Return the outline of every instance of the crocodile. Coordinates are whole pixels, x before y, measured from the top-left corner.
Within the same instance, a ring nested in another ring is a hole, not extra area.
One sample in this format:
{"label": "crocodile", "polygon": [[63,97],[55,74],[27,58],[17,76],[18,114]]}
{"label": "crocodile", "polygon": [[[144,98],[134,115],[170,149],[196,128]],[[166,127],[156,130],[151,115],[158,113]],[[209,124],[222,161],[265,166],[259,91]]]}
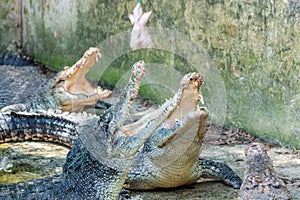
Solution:
{"label": "crocodile", "polygon": [[283,180],[279,177],[275,171],[271,160],[266,151],[265,146],[261,143],[257,142],[253,142],[246,148],[245,153],[247,157],[247,161],[245,167],[245,173],[243,183],[240,189],[238,196],[238,200],[253,200],[251,199],[263,200],[267,199],[272,200],[287,200],[292,199],[290,193],[287,189]]}
{"label": "crocodile", "polygon": [[[208,116],[208,110],[204,107],[199,107],[199,102],[203,102],[203,97],[201,93],[200,88],[203,82],[203,75],[196,73],[189,73],[181,80],[181,85],[184,89],[180,104],[174,113],[162,124],[159,132],[155,132],[145,143],[143,147],[138,153],[134,160],[125,183],[125,188],[139,190],[162,188],[171,188],[194,183],[201,178],[209,178],[218,179],[235,188],[240,188],[242,182],[240,178],[225,164],[201,158],[199,156],[206,132],[206,120]],[[150,113],[143,118],[150,119],[157,117],[160,113]],[[180,124],[176,124],[178,119],[187,126],[183,126]],[[188,114],[193,113],[200,116],[196,117]],[[134,126],[140,126],[139,121]]]}
{"label": "crocodile", "polygon": [[[152,189],[160,187],[170,188],[192,183],[196,182],[201,177],[219,179],[235,188],[239,188],[242,181],[227,165],[198,157],[206,132],[206,120],[208,116],[208,112],[206,108],[197,106],[202,99],[200,88],[203,82],[203,77],[198,73],[191,73],[184,76],[180,84],[180,88],[173,98],[169,100],[154,112],[149,113],[136,122],[128,124],[122,127],[123,133],[129,136],[142,130],[147,130],[147,121],[157,121],[170,106],[171,103],[176,109],[160,123],[157,129],[135,156],[133,163],[127,177],[125,187],[131,189]],[[2,114],[2,124],[11,124],[3,126],[0,137],[0,142],[32,140],[50,141],[56,143],[72,146],[78,135],[72,131],[64,130],[64,126],[58,130],[58,128],[54,128],[48,131],[34,128],[34,126],[41,127],[48,127],[51,125],[43,125],[43,119],[40,123],[30,123],[22,118],[22,113]],[[94,117],[90,114],[78,113],[64,114],[63,116],[71,121],[78,120],[79,123],[84,124],[86,119]],[[54,122],[48,124],[62,125],[64,123]],[[20,128],[12,127],[12,124],[19,124]],[[21,129],[27,129],[21,134],[17,131]],[[58,119],[53,113],[52,120]]]}
{"label": "crocodile", "polygon": [[81,59],[80,59],[71,67],[66,66],[53,78],[46,83],[41,85],[37,88],[38,93],[35,95],[25,103],[9,105],[1,109],[2,112],[9,111],[22,111],[35,110],[60,109],[63,111],[67,111],[71,112],[76,111],[81,111],[85,105],[93,105],[100,100],[111,96],[111,92],[108,90],[104,90],[99,86],[95,88],[85,79],[85,76],[89,71],[96,63],[101,55],[100,53],[100,49],[91,47],[86,51]]}
{"label": "crocodile", "polygon": [[[165,104],[165,109],[157,119],[153,120],[149,120],[145,122],[146,129],[141,129],[134,133],[130,134],[124,133],[122,129],[125,120],[129,112],[130,106],[133,100],[137,97],[140,81],[144,75],[145,67],[145,63],[141,61],[135,64],[132,68],[132,73],[129,82],[115,104],[96,118],[90,118],[86,119],[85,123],[79,126],[75,126],[75,123],[62,117],[56,117],[56,122],[48,124],[42,131],[53,130],[71,130],[71,132],[77,132],[79,136],[69,152],[64,165],[62,175],[20,183],[0,186],[0,199],[99,199],[114,199],[118,198],[120,192],[135,154],[145,141],[156,129],[163,120],[173,112],[178,104],[170,101]],[[40,128],[38,124],[41,121],[53,120],[53,116],[49,116],[46,114],[36,113],[32,115],[23,114],[23,124],[30,121],[33,124],[37,124],[36,129]],[[9,127],[11,124],[6,123],[6,127],[2,120],[1,131],[2,133],[9,129],[13,129],[17,132],[23,131],[26,132],[26,125],[24,130],[18,125]]]}

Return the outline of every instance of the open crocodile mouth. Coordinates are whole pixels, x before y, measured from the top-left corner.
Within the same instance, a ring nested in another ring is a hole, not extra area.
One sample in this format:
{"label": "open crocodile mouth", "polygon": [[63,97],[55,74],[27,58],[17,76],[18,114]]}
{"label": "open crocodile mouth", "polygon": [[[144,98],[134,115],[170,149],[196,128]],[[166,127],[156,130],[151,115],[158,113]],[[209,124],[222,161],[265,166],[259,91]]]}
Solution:
{"label": "open crocodile mouth", "polygon": [[[178,91],[171,100],[167,101],[166,103],[156,110],[147,114],[136,122],[123,126],[122,131],[127,135],[132,135],[136,134],[140,130],[146,128],[144,122],[154,120],[163,113],[165,109],[167,110],[172,109],[173,111],[162,123],[160,126],[162,128],[169,128],[173,127],[176,122],[181,122],[187,120],[185,119],[189,114],[200,110],[198,105],[201,100],[203,103],[203,96],[202,98],[200,87],[203,83],[203,76],[198,73],[190,73],[185,75],[180,83],[180,87]],[[174,109],[170,107],[177,107]]]}
{"label": "open crocodile mouth", "polygon": [[178,139],[178,141],[188,143],[192,142],[194,137],[191,136],[193,133],[195,137],[197,136],[201,144],[204,140],[206,129],[206,120],[205,120],[208,116],[208,111],[204,108],[199,106],[199,102],[204,103],[200,88],[204,82],[203,77],[200,73],[193,72],[186,75],[182,79],[178,93],[180,96],[179,104],[176,108],[171,114],[163,123],[161,127],[164,128],[170,129],[177,123],[181,123],[181,129],[175,134],[166,141],[160,145],[161,148],[169,144]]}
{"label": "open crocodile mouth", "polygon": [[196,111],[199,107],[199,102],[203,102],[203,96],[202,96],[200,88],[204,81],[203,80],[203,76],[199,73],[197,73],[193,72],[186,75],[183,78],[180,85],[180,91],[177,93],[181,93],[180,101],[179,104],[175,110],[168,118],[166,121],[168,121],[183,120],[183,119],[188,113]]}
{"label": "open crocodile mouth", "polygon": [[86,51],[81,59],[80,59],[71,67],[66,66],[57,76],[53,85],[52,90],[53,95],[58,99],[62,107],[62,111],[80,111],[84,105],[92,105],[103,98],[107,98],[111,96],[111,91],[105,90],[98,86],[94,88],[86,79],[86,75],[90,70],[97,62],[101,56],[100,49],[91,47]]}

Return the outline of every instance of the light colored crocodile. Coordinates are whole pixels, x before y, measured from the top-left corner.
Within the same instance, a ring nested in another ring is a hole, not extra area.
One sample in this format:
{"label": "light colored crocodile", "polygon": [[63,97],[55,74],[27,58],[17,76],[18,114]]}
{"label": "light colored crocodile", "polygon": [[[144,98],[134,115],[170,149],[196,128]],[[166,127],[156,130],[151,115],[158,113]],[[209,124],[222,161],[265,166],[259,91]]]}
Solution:
{"label": "light colored crocodile", "polygon": [[49,82],[39,86],[37,89],[39,92],[33,99],[29,99],[27,103],[21,104],[16,104],[7,106],[1,109],[2,112],[9,111],[44,110],[48,110],[49,108],[56,109],[60,109],[63,111],[80,111],[86,105],[94,105],[98,101],[102,99],[110,97],[111,93],[109,90],[104,90],[99,86],[95,88],[86,80],[85,76],[96,63],[101,54],[100,53],[100,49],[91,47],[84,53],[83,57],[76,62],[72,67],[66,67],[57,74],[53,79],[49,80]]}
{"label": "light colored crocodile", "polygon": [[238,196],[238,200],[287,200],[292,199],[290,193],[287,189],[283,180],[279,177],[275,171],[271,160],[266,151],[265,147],[262,143],[254,142],[249,145],[245,152],[247,157],[247,162],[245,166],[245,173],[243,182]]}
{"label": "light colored crocodile", "polygon": [[[241,180],[227,165],[220,163],[202,159],[199,156],[206,132],[206,120],[208,116],[208,112],[206,108],[198,106],[199,101],[203,101],[200,88],[203,82],[203,78],[201,74],[197,73],[189,73],[181,80],[181,87],[177,94],[181,94],[180,102],[177,108],[165,121],[159,128],[146,142],[135,158],[127,178],[125,187],[132,189],[144,189],[167,188],[176,187],[189,184],[194,183],[202,177],[218,179],[235,188],[239,188],[241,184]],[[155,118],[160,115],[161,109],[154,113],[150,113],[144,117],[145,120]],[[130,126],[129,130],[133,130],[140,126],[140,121]]]}

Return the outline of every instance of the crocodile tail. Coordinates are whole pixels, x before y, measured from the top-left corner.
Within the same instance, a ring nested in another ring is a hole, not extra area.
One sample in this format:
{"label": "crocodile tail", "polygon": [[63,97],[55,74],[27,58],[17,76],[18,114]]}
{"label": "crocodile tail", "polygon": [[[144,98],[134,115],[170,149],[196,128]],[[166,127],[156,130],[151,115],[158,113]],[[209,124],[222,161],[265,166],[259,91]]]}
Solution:
{"label": "crocodile tail", "polygon": [[44,141],[51,142],[62,145],[70,147],[77,140],[78,134],[75,123],[62,117],[49,115],[45,114],[29,113],[25,112],[10,112],[8,113],[0,113],[0,143],[10,142],[31,141]]}
{"label": "crocodile tail", "polygon": [[60,190],[63,190],[63,183],[62,179],[60,175],[56,175],[58,176],[44,178],[42,179],[37,179],[33,181],[24,182],[20,182],[15,184],[0,184],[0,199],[56,199],[62,194]]}

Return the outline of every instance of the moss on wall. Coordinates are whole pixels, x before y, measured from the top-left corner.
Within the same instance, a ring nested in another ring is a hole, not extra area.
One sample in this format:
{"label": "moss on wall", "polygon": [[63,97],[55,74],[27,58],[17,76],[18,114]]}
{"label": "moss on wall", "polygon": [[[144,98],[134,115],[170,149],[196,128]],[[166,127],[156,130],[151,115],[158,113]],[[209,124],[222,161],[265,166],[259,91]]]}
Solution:
{"label": "moss on wall", "polygon": [[1,20],[0,27],[0,49],[5,50],[17,52],[20,52],[21,46],[22,48],[21,27],[20,13],[21,9],[18,0],[14,0],[8,1],[9,0],[4,0],[0,2],[0,22]]}
{"label": "moss on wall", "polygon": [[296,28],[299,24],[299,16],[294,12],[300,12],[290,8],[292,6],[282,1],[278,2],[270,1],[222,1],[212,4],[208,1],[189,1],[187,6],[189,9],[186,14],[187,23],[195,25],[189,29],[190,34],[196,42],[202,44],[209,52],[213,60],[212,65],[218,68],[221,72],[225,81],[228,104],[226,124],[237,127],[241,127],[263,138],[292,146],[299,146],[300,138],[299,119],[299,94],[300,90],[299,83],[300,78],[299,55],[300,50],[299,48],[300,30]]}

